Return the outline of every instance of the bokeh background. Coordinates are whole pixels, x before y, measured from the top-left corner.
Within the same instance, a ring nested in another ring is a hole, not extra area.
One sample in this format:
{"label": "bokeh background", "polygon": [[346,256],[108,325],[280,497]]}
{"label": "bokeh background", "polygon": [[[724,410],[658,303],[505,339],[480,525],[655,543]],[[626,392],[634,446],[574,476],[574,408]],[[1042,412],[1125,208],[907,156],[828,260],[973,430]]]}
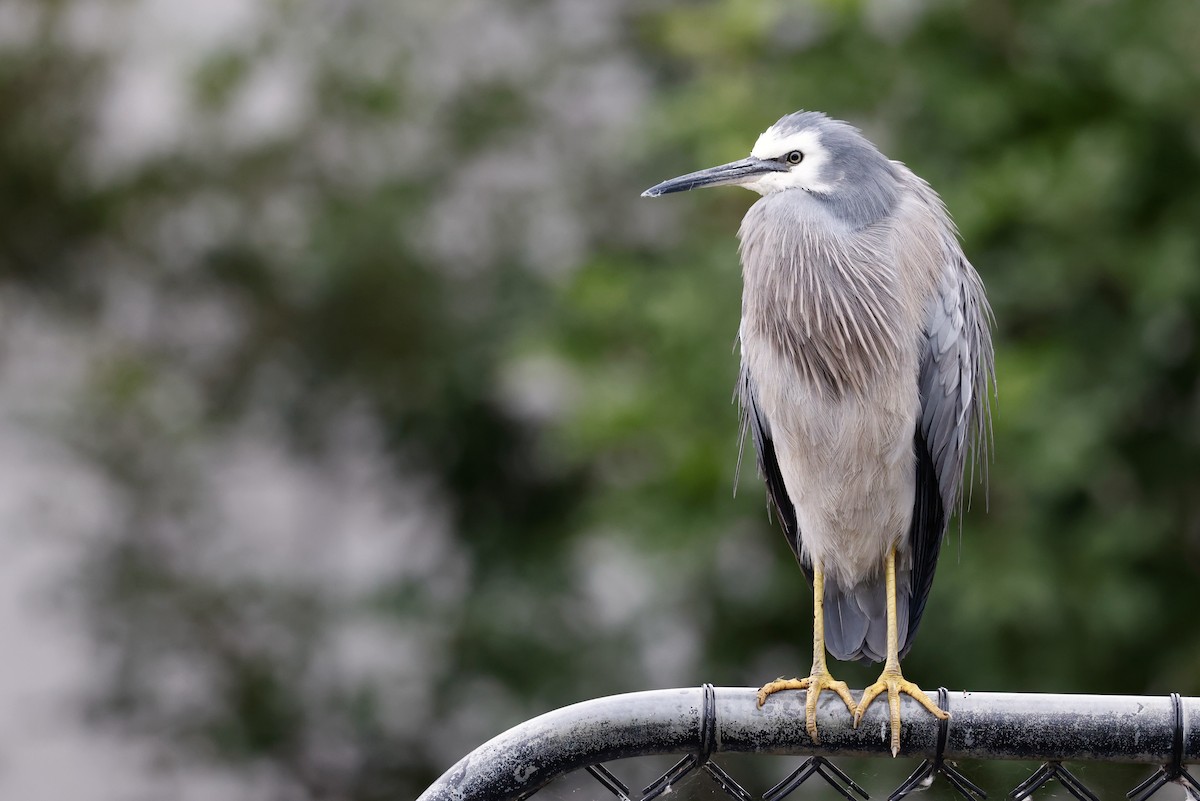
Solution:
{"label": "bokeh background", "polygon": [[[471,747],[534,714],[601,694],[696,684],[752,685],[808,667],[811,600],[750,468],[734,486],[739,444],[732,394],[740,287],[734,233],[752,195],[731,189],[645,201],[639,191],[669,176],[744,156],[759,132],[785,112],[810,107],[850,120],[941,191],[995,306],[999,386],[989,490],[952,532],[907,674],[925,686],[1014,691],[1200,694],[1200,6],[1195,0],[754,2],[743,0],[437,0],[304,2],[237,0],[0,0],[0,796],[31,799],[410,799]],[[861,687],[876,670],[842,665],[838,675]],[[874,763],[881,783],[912,768]]]}

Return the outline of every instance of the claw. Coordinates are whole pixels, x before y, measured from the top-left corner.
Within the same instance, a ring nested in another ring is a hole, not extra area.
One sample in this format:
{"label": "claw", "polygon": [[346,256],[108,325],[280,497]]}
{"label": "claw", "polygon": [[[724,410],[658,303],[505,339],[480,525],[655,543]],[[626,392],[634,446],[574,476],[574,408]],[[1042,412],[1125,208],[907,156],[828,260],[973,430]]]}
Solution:
{"label": "claw", "polygon": [[769,695],[784,690],[806,690],[805,713],[805,728],[815,745],[820,742],[816,724],[816,709],[820,694],[824,690],[831,690],[841,698],[852,715],[856,715],[856,705],[845,682],[836,680],[827,672],[816,672],[805,679],[778,679],[763,686],[757,694],[757,705],[760,709],[765,703]]}

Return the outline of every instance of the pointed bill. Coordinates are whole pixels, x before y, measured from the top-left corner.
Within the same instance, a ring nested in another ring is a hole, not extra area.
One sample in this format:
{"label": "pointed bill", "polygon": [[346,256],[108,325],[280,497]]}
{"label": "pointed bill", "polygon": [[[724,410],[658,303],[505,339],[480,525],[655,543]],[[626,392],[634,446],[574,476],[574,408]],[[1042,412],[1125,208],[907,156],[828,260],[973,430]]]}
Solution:
{"label": "pointed bill", "polygon": [[659,183],[642,193],[642,197],[656,197],[671,193],[712,186],[729,185],[739,185],[753,180],[767,173],[788,171],[787,165],[774,160],[767,160],[752,157],[745,159],[691,173]]}

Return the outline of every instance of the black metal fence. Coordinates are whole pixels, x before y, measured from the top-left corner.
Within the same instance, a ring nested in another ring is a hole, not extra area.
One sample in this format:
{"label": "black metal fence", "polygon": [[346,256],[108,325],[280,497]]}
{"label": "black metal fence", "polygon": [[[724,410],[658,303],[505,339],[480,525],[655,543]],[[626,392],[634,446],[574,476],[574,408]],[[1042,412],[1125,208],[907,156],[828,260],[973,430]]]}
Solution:
{"label": "black metal fence", "polygon": [[[559,709],[516,726],[469,753],[426,790],[418,801],[504,801],[527,798],[555,779],[574,771],[587,771],[601,795],[623,801],[648,801],[666,793],[691,772],[706,772],[723,794],[738,801],[752,801],[753,795],[710,758],[716,753],[758,753],[808,757],[785,779],[762,796],[765,801],[781,801],[807,782],[824,782],[849,801],[868,798],[867,792],[828,759],[834,756],[890,756],[886,703],[873,704],[858,729],[852,728],[844,704],[830,693],[822,696],[816,716],[822,743],[815,746],[804,729],[803,692],[778,693],[760,710],[755,703],[755,689],[704,687],[651,691],[600,698]],[[898,801],[935,780],[945,781],[961,798],[984,799],[988,794],[954,765],[959,760],[1030,760],[1042,764],[1007,796],[1024,800],[1052,781],[1077,799],[1100,799],[1063,763],[1118,762],[1150,765],[1145,780],[1125,794],[1133,801],[1146,801],[1171,784],[1182,786],[1185,798],[1200,799],[1200,784],[1185,767],[1200,760],[1200,699],[1173,694],[1166,697],[1026,694],[950,691],[939,689],[938,703],[952,714],[947,722],[935,719],[907,697],[902,698],[902,756],[922,758],[920,766],[889,795],[889,801]],[[684,755],[667,772],[640,790],[631,790],[605,763],[616,759],[663,754]]]}

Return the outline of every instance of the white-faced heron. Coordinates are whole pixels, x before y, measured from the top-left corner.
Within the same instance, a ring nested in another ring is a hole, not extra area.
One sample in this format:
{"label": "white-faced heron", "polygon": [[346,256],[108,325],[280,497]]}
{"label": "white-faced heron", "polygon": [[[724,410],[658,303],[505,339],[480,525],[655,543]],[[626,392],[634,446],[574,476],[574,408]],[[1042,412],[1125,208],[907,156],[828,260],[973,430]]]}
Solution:
{"label": "white-faced heron", "polygon": [[[899,753],[900,693],[909,694],[939,718],[947,716],[921,689],[901,676],[900,660],[913,645],[951,513],[961,504],[967,449],[986,449],[993,356],[989,330],[990,313],[981,280],[962,252],[955,228],[938,195],[903,164],[887,159],[854,127],[812,111],[786,115],[758,138],[749,158],[666,181],[644,192],[649,197],[709,186],[740,185],[763,195],[745,215],[739,234],[744,286],[739,334],[741,357],[739,392],[744,423],[756,445],[759,466],[788,542],[814,590],[814,655],[809,678],[768,682],[759,692],[759,705],[778,690],[807,689],[806,729],[816,741],[816,703],[822,689],[834,690],[847,705],[857,726],[871,701],[886,691],[890,707],[892,753]],[[841,660],[885,661],[883,673],[856,705],[845,683],[831,678],[824,651]]]}

